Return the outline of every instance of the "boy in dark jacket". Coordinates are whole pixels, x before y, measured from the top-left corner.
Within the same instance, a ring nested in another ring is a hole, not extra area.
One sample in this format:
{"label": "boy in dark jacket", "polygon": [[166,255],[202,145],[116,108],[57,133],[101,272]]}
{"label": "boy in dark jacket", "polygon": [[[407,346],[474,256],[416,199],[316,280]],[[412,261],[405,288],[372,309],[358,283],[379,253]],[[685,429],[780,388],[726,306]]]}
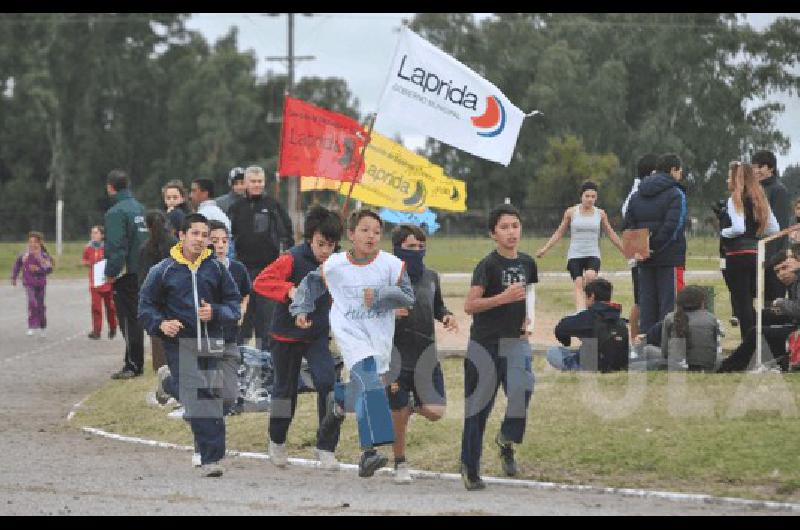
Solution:
{"label": "boy in dark jacket", "polygon": [[[443,303],[438,273],[423,265],[426,246],[426,235],[419,227],[409,224],[399,224],[392,232],[393,254],[404,261],[413,287],[416,301],[411,309],[402,308],[395,310],[397,317],[393,343],[392,375],[396,374],[396,379],[387,389],[396,438],[393,447],[395,463],[395,483],[404,484],[412,481],[405,457],[405,438],[408,422],[412,412],[417,412],[430,421],[437,421],[444,416],[446,403],[444,380],[436,349],[434,334],[434,321],[438,320],[444,324],[446,330],[455,332],[459,329],[455,318]],[[421,376],[425,378],[421,388],[417,388],[416,378]]]}
{"label": "boy in dark jacket", "polygon": [[676,293],[682,289],[686,252],[686,242],[684,232],[687,209],[685,190],[680,182],[683,177],[682,162],[675,154],[664,154],[659,159],[656,173],[643,179],[638,190],[630,199],[625,215],[624,229],[648,228],[650,232],[650,257],[638,261],[638,294],[640,310],[640,330],[649,330],[652,325],[663,319],[666,314],[674,309]]}
{"label": "boy in dark jacket", "polygon": [[219,396],[217,370],[224,346],[224,328],[239,321],[241,296],[230,274],[223,264],[213,258],[211,250],[207,248],[209,229],[207,218],[199,214],[186,215],[180,234],[180,242],[173,247],[168,257],[150,269],[140,293],[138,316],[148,333],[162,337],[170,374],[161,381],[164,390],[185,405],[185,418],[189,420],[194,437],[195,452],[200,454],[201,476],[220,476],[224,470],[218,463],[225,455],[225,426]]}
{"label": "boy in dark jacket", "polygon": [[[556,337],[563,346],[552,346],[547,351],[547,360],[554,367],[561,370],[581,370],[580,360],[582,355],[596,355],[597,342],[584,339],[597,339],[596,332],[596,325],[597,319],[616,321],[620,320],[621,306],[610,301],[613,290],[612,284],[603,278],[598,278],[585,285],[584,290],[586,295],[588,308],[576,314],[567,316],[561,319],[555,328],[554,333]],[[570,349],[572,336],[583,340],[579,349]],[[628,353],[628,345],[624,344],[619,350]],[[626,331],[625,336],[626,343],[628,336]]]}
{"label": "boy in dark jacket", "polygon": [[[245,313],[251,290],[251,280],[245,266],[240,262],[229,257],[229,251],[230,235],[224,223],[213,219],[209,222],[210,230],[210,238],[216,259],[225,265],[232,277],[242,297],[240,304],[241,315]],[[226,414],[235,414],[241,410],[236,407],[238,395],[238,372],[241,361],[238,345],[239,337],[239,322],[235,324],[227,325],[224,330],[225,350],[223,357],[222,366],[224,376],[223,393],[224,406]]]}
{"label": "boy in dark jacket", "polygon": [[269,423],[269,452],[272,462],[280,468],[287,464],[286,437],[296,408],[299,376],[303,357],[306,358],[317,395],[317,408],[320,427],[317,432],[316,448],[321,467],[334,470],[338,465],[334,453],[339,438],[340,423],[331,422],[327,429],[322,427],[327,410],[327,397],[336,382],[335,364],[329,348],[329,313],[331,305],[330,295],[326,294],[317,300],[316,309],[308,316],[313,325],[305,330],[297,327],[288,307],[296,292],[297,287],[305,277],[327,259],[337,248],[343,229],[340,217],[319,205],[309,210],[304,223],[304,242],[278,257],[256,277],[253,286],[255,292],[279,303],[274,310],[270,328],[271,348],[274,371],[274,380]]}

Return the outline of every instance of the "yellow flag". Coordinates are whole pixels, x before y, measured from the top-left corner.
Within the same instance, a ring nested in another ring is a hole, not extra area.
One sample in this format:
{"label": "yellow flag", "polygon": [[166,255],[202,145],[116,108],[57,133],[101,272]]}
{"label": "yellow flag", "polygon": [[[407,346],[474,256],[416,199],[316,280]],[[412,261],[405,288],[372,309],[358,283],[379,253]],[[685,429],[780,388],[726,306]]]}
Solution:
{"label": "yellow flag", "polygon": [[[463,181],[452,179],[444,175],[442,168],[431,163],[425,158],[407,149],[403,146],[373,131],[365,153],[365,171],[361,181],[355,184],[351,197],[368,204],[384,207],[399,211],[420,212],[429,207],[458,211],[466,210],[466,189]],[[346,194],[349,188],[349,183],[343,183],[339,193]]]}

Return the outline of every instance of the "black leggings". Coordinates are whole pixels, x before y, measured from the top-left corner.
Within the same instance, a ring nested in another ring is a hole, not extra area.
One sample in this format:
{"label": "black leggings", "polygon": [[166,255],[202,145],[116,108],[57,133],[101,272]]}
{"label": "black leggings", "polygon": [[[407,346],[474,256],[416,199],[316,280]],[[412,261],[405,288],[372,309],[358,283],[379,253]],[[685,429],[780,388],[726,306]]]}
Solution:
{"label": "black leggings", "polygon": [[740,255],[730,255],[726,257],[726,267],[727,283],[730,294],[733,313],[739,320],[739,325],[742,341],[744,339],[748,331],[755,326],[756,316],[753,301],[756,295],[756,280],[757,258],[756,254],[742,254]]}

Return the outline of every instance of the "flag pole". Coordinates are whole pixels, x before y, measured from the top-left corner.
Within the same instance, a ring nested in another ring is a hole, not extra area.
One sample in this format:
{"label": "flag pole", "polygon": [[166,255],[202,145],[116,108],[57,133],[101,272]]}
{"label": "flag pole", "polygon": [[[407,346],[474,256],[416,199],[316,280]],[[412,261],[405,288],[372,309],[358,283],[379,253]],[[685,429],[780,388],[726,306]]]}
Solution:
{"label": "flag pole", "polygon": [[275,197],[276,201],[280,202],[280,180],[279,171],[281,166],[281,162],[283,149],[283,135],[286,118],[286,101],[289,96],[288,91],[284,91],[284,106],[283,108],[281,124],[279,136],[279,147],[277,164],[275,174]]}
{"label": "flag pole", "polygon": [[367,136],[361,150],[360,156],[357,164],[354,165],[355,169],[355,173],[350,183],[349,189],[345,200],[341,216],[343,221],[346,221],[347,212],[351,196],[359,170],[364,161],[365,151],[371,139],[371,135],[376,118],[376,113],[372,113],[368,119]]}

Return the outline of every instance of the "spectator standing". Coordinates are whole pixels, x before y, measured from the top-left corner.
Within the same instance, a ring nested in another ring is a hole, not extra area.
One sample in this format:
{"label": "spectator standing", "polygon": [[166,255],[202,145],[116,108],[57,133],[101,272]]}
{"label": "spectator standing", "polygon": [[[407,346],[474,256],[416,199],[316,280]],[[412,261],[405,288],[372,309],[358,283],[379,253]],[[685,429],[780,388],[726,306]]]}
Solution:
{"label": "spectator standing", "polygon": [[[163,213],[157,210],[149,210],[146,215],[145,222],[149,232],[149,236],[140,253],[140,273],[138,277],[138,286],[140,290],[151,268],[170,255],[170,249],[178,242],[167,226],[167,219]],[[150,337],[151,349],[151,359],[153,371],[157,372],[160,367],[166,364],[163,342],[160,335],[148,333]]]}
{"label": "spectator standing", "polygon": [[[294,246],[292,223],[285,209],[277,201],[264,193],[265,183],[264,170],[257,166],[249,166],[245,171],[245,197],[231,206],[230,210],[232,233],[238,259],[245,265],[251,278],[256,278],[262,270],[274,261],[282,251]],[[266,348],[274,303],[254,291],[251,296],[241,329],[241,342],[248,341],[255,333],[257,349]]]}
{"label": "spectator standing", "polygon": [[244,183],[245,172],[243,168],[239,167],[235,167],[230,170],[228,177],[229,192],[215,199],[217,205],[225,214],[229,216],[230,209],[233,204],[245,196],[245,181]]}
{"label": "spectator standing", "polygon": [[175,179],[167,182],[162,188],[162,195],[166,212],[167,225],[173,237],[177,237],[177,233],[182,225],[183,218],[193,211],[187,202],[187,195],[185,187],[181,180]]}
{"label": "spectator standing", "polygon": [[117,326],[116,311],[113,301],[112,283],[106,282],[99,286],[94,286],[94,265],[104,259],[104,241],[105,233],[103,225],[96,225],[91,228],[90,236],[91,240],[86,246],[83,253],[82,262],[88,269],[91,303],[92,329],[87,336],[91,339],[97,340],[101,338],[103,308],[105,304],[106,316],[108,323],[108,338],[113,339],[116,334]]}
{"label": "spectator standing", "polygon": [[[786,188],[778,178],[775,155],[771,151],[761,150],[753,154],[751,162],[755,176],[761,184],[770,206],[771,210],[778,222],[779,229],[783,230],[792,224],[792,210],[788,192]],[[764,304],[767,308],[773,300],[784,297],[786,293],[786,286],[780,281],[772,268],[765,267],[765,299]],[[765,254],[767,259],[788,246],[788,238],[785,236],[766,243]]]}
{"label": "spectator standing", "polygon": [[108,174],[105,190],[115,203],[105,214],[106,239],[105,256],[107,260],[105,273],[107,282],[113,282],[114,301],[121,331],[125,340],[124,368],[112,375],[112,379],[127,379],[142,375],[144,362],[144,332],[137,319],[139,259],[141,247],[147,239],[148,231],[145,222],[145,209],[133,196],[129,189],[130,181],[126,171],[115,169]]}
{"label": "spectator standing", "polygon": [[687,208],[685,189],[681,183],[683,176],[682,162],[676,154],[664,154],[659,159],[656,173],[643,179],[637,192],[631,196],[625,216],[624,229],[648,228],[650,235],[650,255],[647,259],[638,261],[638,291],[640,311],[640,330],[648,330],[674,308],[676,293],[682,289],[686,254],[686,241],[684,232]]}

